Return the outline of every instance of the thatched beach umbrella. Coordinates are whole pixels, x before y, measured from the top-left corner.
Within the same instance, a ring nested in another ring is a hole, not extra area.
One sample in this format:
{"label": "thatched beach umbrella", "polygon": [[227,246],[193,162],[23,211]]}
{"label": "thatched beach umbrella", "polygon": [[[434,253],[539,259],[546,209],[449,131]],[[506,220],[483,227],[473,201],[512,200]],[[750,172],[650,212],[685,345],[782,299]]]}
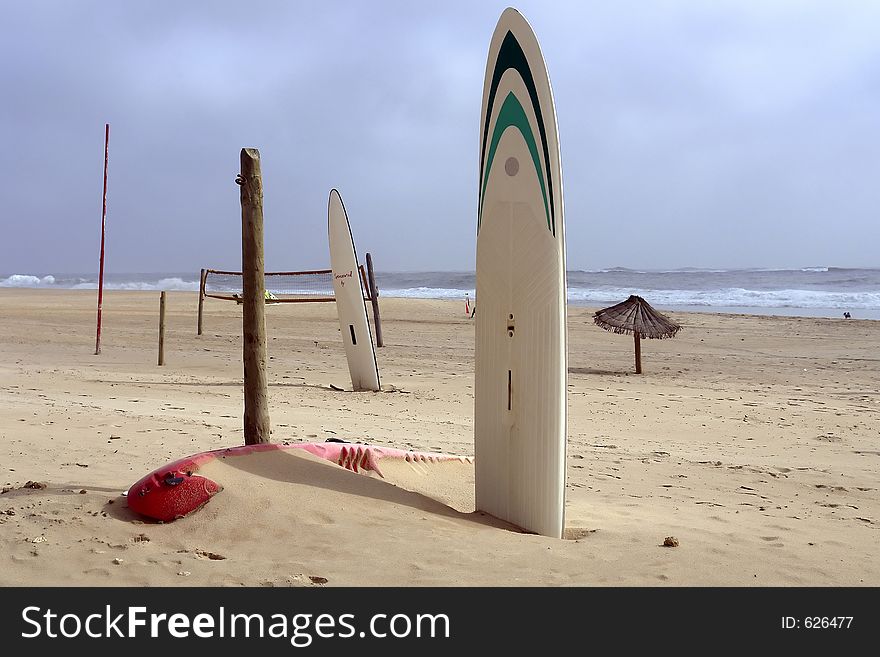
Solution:
{"label": "thatched beach umbrella", "polygon": [[594,316],[594,322],[603,329],[619,334],[630,334],[634,335],[636,374],[642,373],[640,339],[644,337],[654,339],[671,338],[682,328],[657,311],[641,297],[632,294],[627,300],[615,305],[596,312]]}

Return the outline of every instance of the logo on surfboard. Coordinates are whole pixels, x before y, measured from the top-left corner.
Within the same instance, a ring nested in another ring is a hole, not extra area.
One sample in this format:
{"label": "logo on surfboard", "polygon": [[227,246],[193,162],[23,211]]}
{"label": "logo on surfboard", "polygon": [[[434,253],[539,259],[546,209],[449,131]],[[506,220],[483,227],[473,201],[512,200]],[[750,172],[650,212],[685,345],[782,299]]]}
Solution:
{"label": "logo on surfboard", "polygon": [[[556,235],[556,213],[553,176],[550,165],[550,150],[544,117],[535,80],[521,45],[511,31],[507,31],[497,55],[489,86],[481,142],[480,181],[477,228],[478,234],[482,218],[484,197],[499,141],[503,133],[509,128],[519,131],[527,146],[542,193],[547,225],[552,234]],[[512,69],[517,74],[529,97],[521,101],[510,87],[510,82],[502,83],[505,72]],[[516,175],[520,165],[516,161],[511,168],[505,167],[509,176]],[[500,110],[493,120],[493,108],[500,99],[499,92],[502,98]],[[538,134],[534,135],[529,118],[531,114],[538,129]]]}

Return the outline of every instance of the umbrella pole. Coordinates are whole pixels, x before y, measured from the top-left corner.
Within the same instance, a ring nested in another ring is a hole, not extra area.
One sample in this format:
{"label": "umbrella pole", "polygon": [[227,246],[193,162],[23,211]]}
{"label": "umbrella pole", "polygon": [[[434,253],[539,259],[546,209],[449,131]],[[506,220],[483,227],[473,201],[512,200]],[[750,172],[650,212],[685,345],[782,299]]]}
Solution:
{"label": "umbrella pole", "polygon": [[636,374],[642,374],[641,359],[640,334],[634,330],[635,363],[635,370]]}

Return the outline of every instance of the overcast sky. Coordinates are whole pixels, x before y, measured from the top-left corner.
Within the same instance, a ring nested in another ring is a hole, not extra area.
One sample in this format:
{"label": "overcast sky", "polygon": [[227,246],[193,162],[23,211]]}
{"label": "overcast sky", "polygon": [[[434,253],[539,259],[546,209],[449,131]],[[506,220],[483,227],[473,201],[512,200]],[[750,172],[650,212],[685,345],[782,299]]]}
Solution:
{"label": "overcast sky", "polygon": [[[479,113],[489,39],[506,2],[328,1],[0,1],[0,112],[2,200],[0,207],[0,274],[96,273],[100,234],[104,123],[110,124],[106,265],[109,272],[197,272],[201,267],[240,268],[241,220],[237,176],[241,147],[259,148],[264,178],[266,270],[302,270],[329,266],[325,213],[330,188],[339,188],[347,208],[360,258],[370,251],[379,271],[474,269]],[[523,0],[515,5],[529,20],[544,51],[556,100],[563,168],[568,268],[880,266],[880,2],[867,1]]]}

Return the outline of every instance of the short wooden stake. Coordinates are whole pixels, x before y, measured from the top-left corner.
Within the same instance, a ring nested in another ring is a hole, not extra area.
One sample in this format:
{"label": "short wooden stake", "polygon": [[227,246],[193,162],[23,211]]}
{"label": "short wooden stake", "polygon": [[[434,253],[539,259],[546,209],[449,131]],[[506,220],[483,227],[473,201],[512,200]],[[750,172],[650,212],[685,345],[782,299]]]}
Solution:
{"label": "short wooden stake", "polygon": [[166,292],[162,291],[160,295],[159,327],[159,339],[158,362],[159,367],[164,365],[165,320],[166,298]]}
{"label": "short wooden stake", "polygon": [[635,358],[635,370],[637,374],[642,374],[641,355],[640,338],[640,334],[636,331],[634,334]]}
{"label": "short wooden stake", "polygon": [[242,214],[243,335],[244,391],[244,443],[248,445],[270,442],[270,426],[268,406],[267,361],[267,345],[265,317],[264,247],[263,216],[263,188],[261,176],[260,155],[257,149],[243,148],[240,155],[241,171],[236,181],[240,186],[240,198]]}

